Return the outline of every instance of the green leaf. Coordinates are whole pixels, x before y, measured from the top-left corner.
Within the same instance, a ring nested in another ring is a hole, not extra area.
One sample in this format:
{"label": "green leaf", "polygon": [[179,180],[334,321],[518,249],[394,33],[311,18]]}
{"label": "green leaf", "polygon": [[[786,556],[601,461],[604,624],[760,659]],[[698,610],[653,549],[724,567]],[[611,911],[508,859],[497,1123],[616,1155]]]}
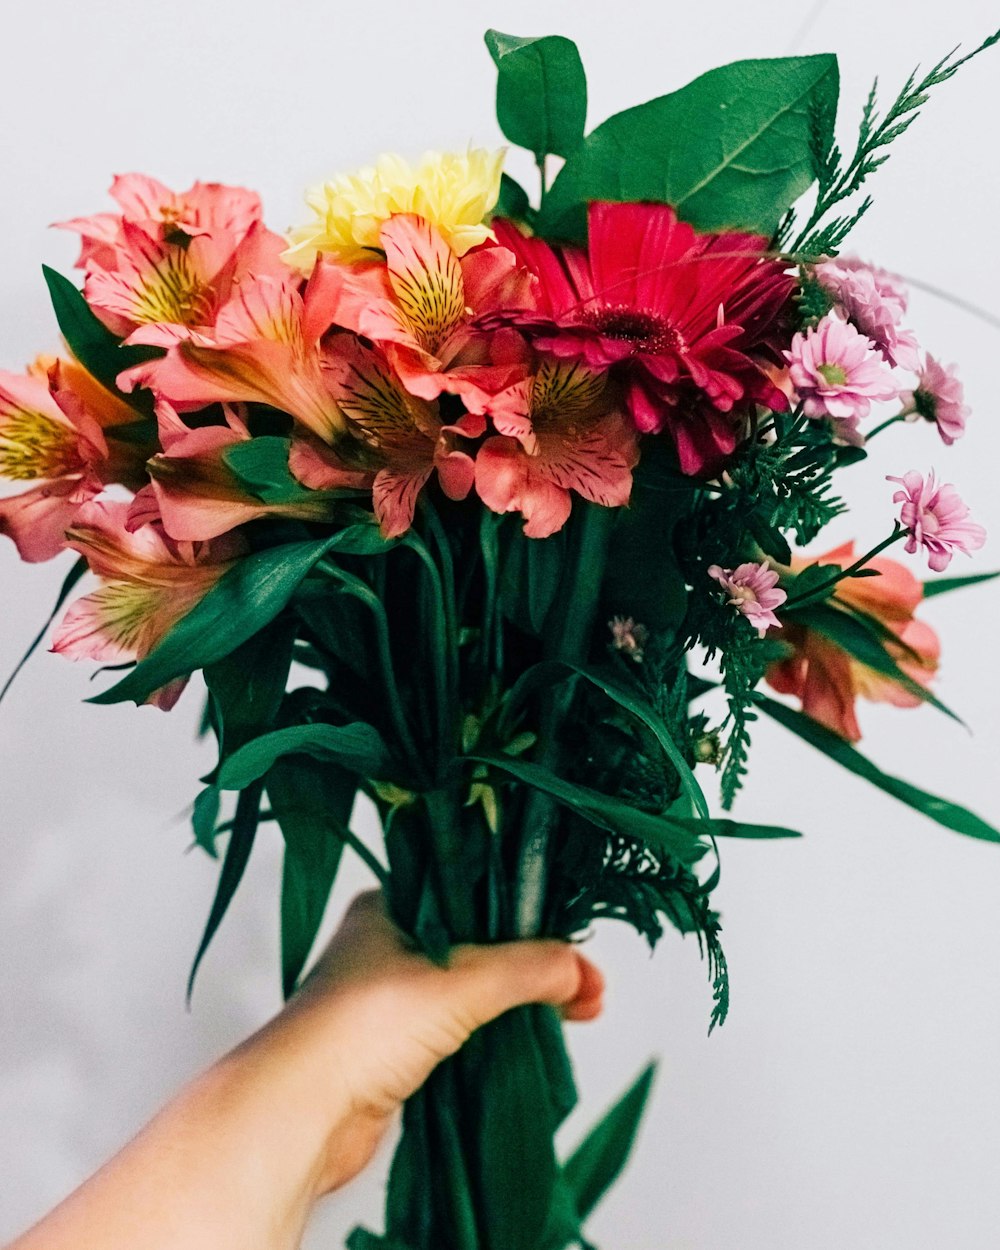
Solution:
{"label": "green leaf", "polygon": [[110,704],[130,700],[139,703],[168,682],[221,660],[274,619],[287,605],[301,582],[324,555],[336,551],[352,554],[375,554],[392,546],[382,540],[375,525],[354,525],[324,540],[285,544],[246,556],[229,569],[197,605],[179,621],[154,650],[119,683],[87,701],[98,704]]}
{"label": "green leaf", "polygon": [[220,761],[272,728],[281,705],[290,670],[297,625],[294,620],[278,618],[238,647],[227,656],[205,668],[205,681],[214,700],[220,732]]}
{"label": "green leaf", "polygon": [[292,756],[278,759],[268,771],[265,783],[273,814],[282,831],[285,843],[281,901],[281,945],[283,993],[286,999],[292,994],[314,943],[336,877],[345,844],[344,832],[350,819],[357,791],[357,777],[332,762],[318,768],[314,762]]}
{"label": "green leaf", "polygon": [[885,774],[863,755],[837,734],[800,712],[759,693],[754,696],[754,702],[762,711],[849,771],[859,776],[944,827],[967,836],[992,842],[1000,842],[1000,831],[965,808],[935,796],[905,781]]}
{"label": "green leaf", "polygon": [[742,61],[709,71],[680,90],[617,114],[595,129],[570,157],[548,193],[540,216],[539,231],[547,236],[580,236],[583,206],[590,200],[633,201],[649,200],[673,205],[681,218],[702,230],[720,230],[733,227],[773,234],[783,214],[814,180],[813,129],[816,117],[834,118],[840,83],[836,56],[826,55]]}
{"label": "green leaf", "polygon": [[506,173],[502,173],[499,196],[492,215],[517,220],[530,220],[533,214],[531,208],[528,194],[518,182]]}
{"label": "green leaf", "polygon": [[212,784],[204,788],[195,799],[192,816],[192,827],[196,843],[213,858],[218,858],[215,842],[221,795],[217,787]]}
{"label": "green leaf", "polygon": [[221,790],[241,790],[266,774],[276,760],[288,755],[306,755],[336,764],[361,777],[377,778],[391,776],[395,770],[389,750],[376,730],[366,723],[357,722],[345,725],[313,724],[291,726],[273,731],[246,744],[223,763],[216,783]]}
{"label": "green leaf", "polygon": [[222,457],[227,466],[251,494],[268,504],[279,505],[302,501],[314,503],[318,493],[305,487],[292,476],[289,466],[290,439],[267,435],[237,443],[223,450]]}
{"label": "green leaf", "polygon": [[96,380],[134,409],[150,416],[153,410],[153,397],[150,393],[125,394],[119,390],[116,379],[123,370],[163,355],[163,348],[144,346],[121,346],[120,341],[93,313],[80,290],[70,280],[44,264],[43,271],[60,331],[73,355]]}
{"label": "green leaf", "polygon": [[582,142],[586,118],[587,90],[585,73],[576,45],[566,37],[520,38],[491,30],[486,33],[485,41],[498,70],[496,106],[500,128],[510,141],[534,153],[539,158],[550,153],[566,157]]}
{"label": "green leaf", "polygon": [[500,603],[505,616],[525,632],[540,636],[559,589],[567,553],[565,528],[545,539],[527,538],[518,523],[518,528],[507,534],[507,542],[501,544],[506,553],[500,578]]}
{"label": "green leaf", "polygon": [[964,723],[928,689],[904,671],[887,649],[879,634],[877,622],[870,626],[865,614],[853,608],[849,613],[829,604],[813,604],[794,611],[794,619],[821,634],[864,665],[889,678],[915,697],[930,704],[959,723]]}
{"label": "green leaf", "polygon": [[187,993],[190,998],[200,964],[216,932],[241,881],[251,853],[259,821],[260,803],[263,790],[263,783],[255,783],[240,794],[216,892],[205,929],[194,960],[188,982]]}
{"label": "green leaf", "polygon": [[657,1066],[654,1060],[643,1070],[635,1081],[606,1113],[565,1163],[563,1173],[574,1198],[581,1222],[587,1218],[624,1169],[633,1146],[650,1093]]}
{"label": "green leaf", "polygon": [[976,584],[990,581],[1000,577],[1000,571],[984,573],[940,578],[924,582],[924,599]]}
{"label": "green leaf", "polygon": [[88,567],[86,560],[80,556],[74,563],[65,577],[54,605],[47,619],[5,682],[0,692],[0,703],[4,699],[22,670],[43,641],[50,627],[64,604],[75,587],[87,571]]}

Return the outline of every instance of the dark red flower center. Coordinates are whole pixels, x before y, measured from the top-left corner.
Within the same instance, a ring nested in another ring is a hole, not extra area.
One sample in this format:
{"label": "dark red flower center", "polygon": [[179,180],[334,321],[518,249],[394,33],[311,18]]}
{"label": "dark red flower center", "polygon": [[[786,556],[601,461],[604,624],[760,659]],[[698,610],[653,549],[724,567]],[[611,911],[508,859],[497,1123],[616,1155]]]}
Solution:
{"label": "dark red flower center", "polygon": [[681,353],[685,346],[683,336],[665,318],[649,311],[621,304],[590,308],[584,311],[582,318],[583,322],[607,337],[632,343],[634,352],[657,354],[669,352]]}

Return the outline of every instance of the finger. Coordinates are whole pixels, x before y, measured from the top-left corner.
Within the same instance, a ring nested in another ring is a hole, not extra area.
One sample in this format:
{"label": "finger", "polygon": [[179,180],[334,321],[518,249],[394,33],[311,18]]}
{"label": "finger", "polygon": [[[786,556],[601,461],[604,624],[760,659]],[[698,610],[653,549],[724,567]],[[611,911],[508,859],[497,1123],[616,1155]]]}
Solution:
{"label": "finger", "polygon": [[[545,1003],[562,1008],[575,1002],[583,985],[595,986],[593,974],[601,975],[567,943],[554,940],[536,940],[475,947],[465,947],[455,951],[448,979],[450,991],[465,1014],[481,1025],[512,1008],[530,1003]],[[594,997],[591,989],[586,996],[588,1002]]]}
{"label": "finger", "polygon": [[561,1013],[565,1019],[580,1022],[596,1019],[602,1013],[605,979],[599,968],[577,950],[576,955],[580,965],[580,982],[575,997],[561,1007]]}

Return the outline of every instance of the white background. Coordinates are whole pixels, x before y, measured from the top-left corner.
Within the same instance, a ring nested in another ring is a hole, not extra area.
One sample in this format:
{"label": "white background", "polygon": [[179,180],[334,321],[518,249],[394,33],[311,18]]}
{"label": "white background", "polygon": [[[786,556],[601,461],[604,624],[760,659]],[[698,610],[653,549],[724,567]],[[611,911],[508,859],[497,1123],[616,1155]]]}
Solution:
{"label": "white background", "polygon": [[[720,891],[733,983],[731,1022],[706,1040],[710,995],[694,944],[669,936],[654,959],[626,932],[601,932],[592,947],[611,978],[605,1019],[572,1035],[583,1096],[571,1139],[654,1052],[664,1065],[632,1169],[593,1222],[593,1238],[610,1250],[994,1250],[1000,1226],[1000,1079],[997,1074],[1000,848],[959,838],[869,789],[767,724],[761,726],[742,813],[804,829],[800,843],[726,845]],[[17,369],[56,338],[38,266],[70,267],[76,243],[46,223],[102,209],[111,173],[143,169],[182,189],[198,176],[259,187],[276,229],[299,219],[302,186],[381,151],[499,143],[492,112],[493,71],[480,36],[490,24],[519,34],[561,32],[578,39],[591,80],[590,120],[678,86],[711,65],[743,57],[830,50],[841,53],[846,137],[876,71],[890,93],[910,68],[996,27],[1000,9],[991,3],[718,3],[442,3],[228,0],[163,5],[121,0],[4,3],[0,225],[0,366]],[[183,811],[208,760],[192,739],[199,699],[189,694],[174,713],[82,706],[89,674],[43,652],[24,675],[0,715],[0,1239],[37,1217],[128,1136],[177,1085],[277,1008],[277,835],[263,834],[243,888],[204,966],[191,1014],[184,1011],[184,981],[214,887],[215,867],[188,847]],[[854,245],[878,262],[998,310],[1000,51],[945,85],[874,184],[876,205]],[[931,710],[864,709],[866,746],[881,764],[998,819],[997,589],[989,587],[928,604],[925,615],[945,636],[941,693],[976,730],[973,738]],[[959,487],[996,537],[978,567],[1000,564],[996,386],[1000,333],[946,303],[916,291],[911,323],[944,360],[960,359],[974,415],[968,440],[946,453],[929,427],[902,429],[846,481],[855,510],[832,537],[877,541],[892,523],[885,473],[938,465]],[[7,543],[0,550],[0,669],[7,672],[46,613],[61,574],[55,567],[22,567]],[[306,1244],[334,1248],[357,1219],[379,1222],[381,1175],[377,1170],[327,1205]],[[357,870],[341,883],[333,913],[365,879]]]}

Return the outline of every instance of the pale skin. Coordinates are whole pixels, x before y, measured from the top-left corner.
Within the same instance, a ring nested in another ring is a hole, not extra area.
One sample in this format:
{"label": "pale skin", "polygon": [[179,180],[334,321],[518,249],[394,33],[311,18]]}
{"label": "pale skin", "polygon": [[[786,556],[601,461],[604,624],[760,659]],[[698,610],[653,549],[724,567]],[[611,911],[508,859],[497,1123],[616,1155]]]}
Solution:
{"label": "pale skin", "polygon": [[276,1018],[186,1087],[124,1149],[32,1229],[9,1245],[6,1250],[261,1250],[295,1250],[317,1199],[345,1184],[366,1166],[405,1099],[420,1087],[440,1061],[455,1052],[475,1029],[513,1007],[533,1002],[552,1004],[569,1020],[590,1020],[600,1013],[603,981],[597,969],[571,946],[553,940],[457,948],[445,970],[408,948],[385,914],[379,894],[370,892],[355,899],[340,929],[302,989]]}

